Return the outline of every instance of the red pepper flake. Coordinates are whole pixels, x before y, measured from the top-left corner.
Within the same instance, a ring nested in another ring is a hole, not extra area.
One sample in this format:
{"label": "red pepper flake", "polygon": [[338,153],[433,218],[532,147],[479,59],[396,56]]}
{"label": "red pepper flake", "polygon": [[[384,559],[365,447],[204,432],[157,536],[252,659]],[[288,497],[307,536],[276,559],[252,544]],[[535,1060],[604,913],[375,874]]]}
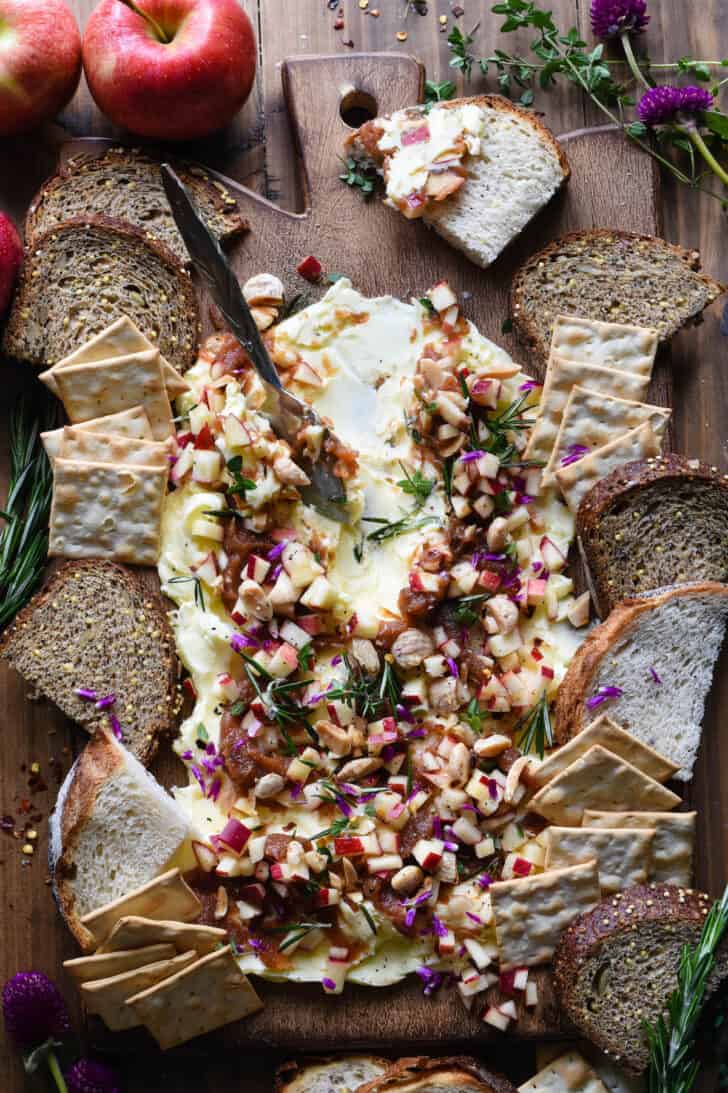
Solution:
{"label": "red pepper flake", "polygon": [[312,255],[309,255],[298,264],[297,268],[297,272],[308,281],[314,283],[320,280],[323,272],[323,267],[320,261]]}

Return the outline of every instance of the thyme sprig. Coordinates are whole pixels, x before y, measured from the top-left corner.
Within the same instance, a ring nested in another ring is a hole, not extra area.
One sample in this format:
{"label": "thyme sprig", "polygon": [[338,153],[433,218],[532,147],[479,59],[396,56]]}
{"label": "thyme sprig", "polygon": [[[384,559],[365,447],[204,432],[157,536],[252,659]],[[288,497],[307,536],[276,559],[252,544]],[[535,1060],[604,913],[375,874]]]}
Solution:
{"label": "thyme sprig", "polygon": [[0,627],[6,625],[29,599],[40,582],[47,557],[48,527],[52,490],[52,471],[40,438],[40,432],[57,424],[55,408],[46,406],[41,424],[28,402],[20,400],[10,421],[10,481],[5,505],[0,511],[0,518],[6,522],[0,533]]}
{"label": "thyme sprig", "polygon": [[388,711],[391,716],[396,715],[396,708],[401,696],[402,684],[393,665],[389,661],[384,662],[381,672],[377,675],[368,675],[355,666],[345,655],[344,659],[348,670],[348,680],[341,686],[325,692],[327,700],[339,700],[344,702],[369,721],[376,719]]}
{"label": "thyme sprig", "polygon": [[514,735],[517,739],[517,746],[523,754],[536,753],[540,758],[544,757],[545,751],[553,745],[553,731],[551,723],[548,698],[545,691],[535,706],[522,717],[518,721],[514,727]]}
{"label": "thyme sprig", "polygon": [[714,968],[717,949],[728,928],[728,886],[721,899],[715,903],[705,920],[699,941],[695,947],[683,946],[678,973],[678,985],[667,1003],[668,1019],[660,1014],[655,1024],[644,1023],[650,1051],[648,1078],[648,1093],[691,1093],[699,1071],[699,1063],[693,1057],[696,1030],[701,1014],[709,978]]}
{"label": "thyme sprig", "polygon": [[359,190],[362,196],[367,200],[374,192],[378,177],[376,171],[373,167],[367,167],[350,156],[341,161],[344,165],[344,171],[339,175],[339,179],[351,187]]}
{"label": "thyme sprig", "polygon": [[397,486],[405,493],[414,497],[418,507],[422,507],[429,498],[435,486],[435,480],[425,477],[419,469],[410,472],[404,464],[400,463],[403,473],[405,477],[397,482]]}

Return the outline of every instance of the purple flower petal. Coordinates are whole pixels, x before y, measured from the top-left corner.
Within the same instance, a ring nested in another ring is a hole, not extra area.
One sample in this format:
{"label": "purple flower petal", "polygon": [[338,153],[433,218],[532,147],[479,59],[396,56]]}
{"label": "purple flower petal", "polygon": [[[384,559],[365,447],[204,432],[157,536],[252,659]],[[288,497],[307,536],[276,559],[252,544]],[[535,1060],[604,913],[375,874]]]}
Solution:
{"label": "purple flower petal", "polygon": [[587,709],[591,710],[596,708],[608,700],[618,698],[622,696],[623,692],[621,688],[614,686],[601,686],[595,695],[586,700],[586,705]]}
{"label": "purple flower petal", "polygon": [[655,683],[659,685],[662,685],[662,680],[653,666],[650,666],[649,670],[652,678]]}
{"label": "purple flower petal", "polygon": [[606,39],[619,36],[623,32],[638,34],[645,30],[649,21],[649,17],[646,13],[646,5],[645,0],[592,0],[591,11],[591,22],[594,35],[599,38]]}
{"label": "purple flower petal", "polygon": [[665,85],[652,88],[643,95],[637,106],[637,115],[644,124],[651,127],[672,121],[677,114],[698,114],[711,108],[713,104],[713,96],[706,89],[695,86],[681,87]]}
{"label": "purple flower petal", "polygon": [[97,692],[91,689],[85,688],[77,688],[74,692],[77,696],[85,700],[95,702],[98,698]]}
{"label": "purple flower petal", "polygon": [[568,447],[565,455],[561,458],[560,462],[561,466],[568,466],[580,460],[589,450],[587,446],[576,444],[571,444]]}

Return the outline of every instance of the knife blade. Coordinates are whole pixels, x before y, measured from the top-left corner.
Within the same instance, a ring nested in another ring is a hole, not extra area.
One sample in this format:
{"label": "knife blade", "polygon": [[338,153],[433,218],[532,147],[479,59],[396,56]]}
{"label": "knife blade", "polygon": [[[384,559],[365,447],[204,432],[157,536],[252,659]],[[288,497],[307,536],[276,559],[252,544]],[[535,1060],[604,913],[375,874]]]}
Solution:
{"label": "knife blade", "polygon": [[[267,401],[264,411],[277,435],[288,442],[295,451],[299,447],[298,436],[302,427],[308,425],[326,427],[314,410],[285,389],[271,360],[236,276],[216,239],[200,216],[185,188],[169,164],[163,163],[161,167],[162,181],[175,221],[196,269],[234,335],[246,350],[266,390]],[[297,458],[312,484],[300,489],[301,497],[331,519],[342,522],[347,520],[345,487],[341,478],[334,474],[330,459],[326,456],[315,461]]]}

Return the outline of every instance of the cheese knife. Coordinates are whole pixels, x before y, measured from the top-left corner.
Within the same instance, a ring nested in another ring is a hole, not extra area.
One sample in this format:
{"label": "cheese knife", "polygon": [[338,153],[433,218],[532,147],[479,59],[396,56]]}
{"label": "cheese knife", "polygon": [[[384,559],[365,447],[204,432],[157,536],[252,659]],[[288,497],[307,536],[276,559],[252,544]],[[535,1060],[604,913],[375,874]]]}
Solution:
{"label": "cheese knife", "polygon": [[291,445],[297,461],[309,478],[311,485],[300,488],[301,498],[328,518],[341,522],[347,522],[346,495],[344,483],[333,471],[334,458],[325,453],[316,461],[300,456],[298,436],[302,428],[309,425],[320,426],[330,433],[314,410],[284,388],[266,348],[236,276],[216,239],[198,213],[190,196],[172,168],[164,162],[161,166],[162,180],[175,222],[195,267],[234,335],[244,348],[263,383],[267,397],[264,410],[275,433]]}

